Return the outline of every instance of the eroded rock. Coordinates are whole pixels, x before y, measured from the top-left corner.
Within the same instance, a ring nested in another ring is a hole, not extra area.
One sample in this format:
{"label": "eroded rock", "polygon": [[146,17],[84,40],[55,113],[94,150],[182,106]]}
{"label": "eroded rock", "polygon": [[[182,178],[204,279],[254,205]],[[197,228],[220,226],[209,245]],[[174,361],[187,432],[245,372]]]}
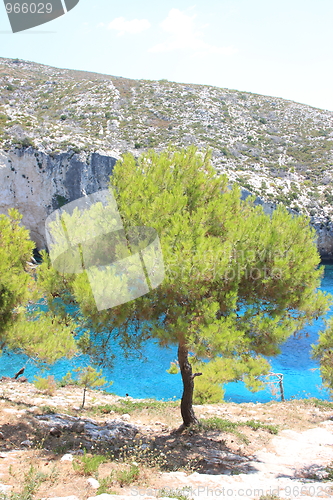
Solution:
{"label": "eroded rock", "polygon": [[138,432],[138,428],[134,425],[119,419],[107,420],[103,426],[92,419],[88,418],[81,418],[63,414],[50,414],[36,417],[41,425],[45,427],[50,427],[50,432],[63,432],[61,431],[80,432],[85,433],[86,436],[98,441],[106,441],[116,439],[133,439]]}

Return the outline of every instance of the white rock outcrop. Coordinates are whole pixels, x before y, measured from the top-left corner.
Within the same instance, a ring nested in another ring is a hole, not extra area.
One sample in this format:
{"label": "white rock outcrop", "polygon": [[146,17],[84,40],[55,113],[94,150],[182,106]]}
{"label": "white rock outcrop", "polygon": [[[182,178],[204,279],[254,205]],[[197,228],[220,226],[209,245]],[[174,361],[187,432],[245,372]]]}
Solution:
{"label": "white rock outcrop", "polygon": [[0,184],[1,188],[0,207],[0,213],[7,214],[9,208],[15,207],[23,216],[22,223],[29,229],[31,237],[39,249],[45,248],[45,220],[49,214],[63,204],[107,187],[116,158],[93,153],[87,156],[82,156],[72,153],[63,153],[51,156],[30,147],[23,149],[16,149],[6,152],[0,150]]}

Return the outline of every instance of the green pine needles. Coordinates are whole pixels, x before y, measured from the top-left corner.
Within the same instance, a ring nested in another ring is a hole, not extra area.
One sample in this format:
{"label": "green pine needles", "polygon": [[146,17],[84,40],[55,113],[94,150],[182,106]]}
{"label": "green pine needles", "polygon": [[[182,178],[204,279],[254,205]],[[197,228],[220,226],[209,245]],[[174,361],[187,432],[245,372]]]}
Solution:
{"label": "green pine needles", "polygon": [[[56,316],[49,312],[43,312],[38,308],[31,308],[32,302],[40,298],[42,292],[38,288],[33,269],[30,265],[34,244],[29,238],[29,232],[20,225],[21,217],[17,210],[11,209],[8,216],[0,215],[0,344],[1,350],[6,348],[23,351],[34,359],[51,363],[64,356],[72,356],[76,350],[74,338],[72,333],[75,327],[73,321],[67,316]],[[26,307],[30,301],[30,310]]]}
{"label": "green pine needles", "polygon": [[[197,422],[192,406],[194,389],[197,400],[203,401],[205,393],[215,400],[222,398],[221,384],[231,380],[244,380],[250,389],[257,390],[263,386],[260,377],[271,370],[266,357],[278,355],[282,342],[316,318],[324,315],[330,304],[330,299],[318,290],[322,273],[318,266],[320,261],[315,242],[315,232],[310,228],[308,218],[301,216],[293,216],[281,205],[269,217],[260,206],[255,206],[252,198],[241,200],[239,187],[230,186],[225,176],[217,175],[211,164],[209,153],[201,154],[193,147],[183,150],[145,153],[138,159],[127,153],[116,163],[111,179],[111,185],[125,231],[134,226],[152,227],[157,231],[162,249],[165,273],[162,284],[145,295],[110,309],[98,311],[90,287],[86,271],[76,275],[60,275],[46,261],[40,269],[40,276],[51,310],[55,311],[54,295],[76,301],[80,310],[81,325],[90,328],[90,333],[85,335],[81,343],[86,353],[92,353],[101,364],[112,360],[112,342],[116,334],[125,355],[130,349],[136,350],[148,339],[154,338],[161,346],[178,345],[178,364],[184,387],[181,405],[181,412],[185,427]],[[149,368],[154,378],[154,364]]]}
{"label": "green pine needles", "polygon": [[[271,216],[264,214],[262,207],[255,206],[252,199],[241,200],[238,186],[229,187],[226,176],[217,176],[210,163],[209,153],[202,154],[192,147],[186,150],[146,153],[137,160],[127,154],[116,164],[111,181],[125,226],[145,225],[154,227],[158,232],[162,247],[166,276],[161,286],[127,306],[127,316],[138,317],[151,321],[151,334],[163,345],[178,344],[178,359],[184,385],[184,391],[181,408],[184,424],[189,425],[196,421],[191,405],[196,376],[196,399],[203,402],[205,393],[216,401],[223,394],[219,385],[231,380],[243,380],[251,390],[259,390],[262,386],[260,376],[269,372],[270,366],[264,356],[274,356],[280,352],[279,347],[287,338],[327,311],[329,300],[318,289],[322,272],[317,268],[320,261],[315,244],[315,234],[305,216],[291,216],[283,206],[279,206]],[[190,364],[189,353],[193,356]]]}

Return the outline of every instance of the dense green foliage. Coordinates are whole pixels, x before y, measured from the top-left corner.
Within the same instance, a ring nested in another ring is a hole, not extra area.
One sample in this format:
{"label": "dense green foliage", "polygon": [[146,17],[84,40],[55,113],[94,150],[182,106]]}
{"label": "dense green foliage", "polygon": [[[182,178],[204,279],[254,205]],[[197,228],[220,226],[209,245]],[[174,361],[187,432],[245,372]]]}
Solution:
{"label": "dense green foliage", "polygon": [[320,361],[320,370],[324,385],[330,390],[331,394],[333,394],[333,319],[331,318],[327,323],[327,328],[323,331],[319,333],[319,340],[317,344],[312,346],[313,348],[313,357]]}
{"label": "dense green foliage", "polygon": [[239,190],[235,187],[229,190],[225,177],[217,177],[210,164],[208,155],[204,158],[192,148],[185,152],[156,154],[152,152],[145,155],[137,162],[129,155],[116,165],[112,180],[117,196],[118,205],[126,226],[141,225],[153,226],[160,236],[167,276],[162,284],[132,308],[148,308],[148,317],[158,318],[166,314],[162,327],[156,323],[153,333],[161,344],[184,341],[198,360],[213,360],[208,364],[194,367],[205,374],[195,382],[200,392],[212,391],[212,383],[244,378],[250,388],[259,388],[258,376],[270,369],[264,357],[278,354],[280,344],[309,321],[324,313],[328,302],[316,288],[320,282],[321,271],[317,269],[319,259],[314,242],[315,236],[305,217],[292,217],[283,207],[279,207],[271,217],[265,215],[260,207],[254,207],[250,201],[241,201]]}
{"label": "dense green foliage", "polygon": [[[21,215],[14,209],[9,211],[9,216],[0,215],[0,334],[1,350],[6,348],[23,350],[27,354],[33,358],[49,362],[53,362],[60,357],[73,354],[75,350],[75,344],[72,332],[75,326],[69,318],[65,319],[47,312],[41,311],[39,307],[31,305],[33,300],[37,300],[38,290],[32,267],[28,264],[31,260],[34,244],[29,238],[29,232],[20,225]],[[30,310],[26,309],[30,300]]]}
{"label": "dense green foliage", "polygon": [[29,232],[19,225],[21,217],[16,210],[11,210],[8,218],[4,215],[0,215],[0,327],[1,343],[6,342],[6,332],[15,322],[18,318],[18,312],[14,309],[28,299],[29,289],[32,285],[32,276],[26,272],[27,264],[31,256],[34,245],[29,239]]}
{"label": "dense green foliage", "polygon": [[[328,306],[328,298],[316,290],[320,283],[321,273],[314,232],[309,226],[307,218],[302,216],[293,217],[280,205],[270,218],[250,198],[242,202],[238,186],[229,187],[226,176],[217,176],[210,163],[209,154],[199,154],[194,147],[183,151],[148,152],[137,160],[128,153],[114,167],[111,183],[126,232],[135,225],[153,227],[159,235],[165,267],[165,279],[161,285],[140,298],[103,311],[98,311],[91,292],[86,272],[71,276],[67,284],[79,305],[83,320],[98,333],[103,332],[103,342],[98,345],[99,353],[110,354],[112,335],[115,327],[124,348],[137,347],[148,338],[154,338],[162,345],[178,344],[181,373],[186,373],[187,381],[194,381],[187,354],[192,353],[192,364],[203,373],[198,386],[198,399],[202,399],[209,385],[243,379],[253,391],[261,387],[260,375],[269,372],[270,366],[265,357],[278,354],[280,344],[314,318],[324,314]],[[64,278],[58,276],[55,281],[58,292],[64,286]],[[51,283],[57,272],[51,271],[52,279],[48,277],[43,281]],[[85,337],[87,351],[91,339]],[[191,386],[188,403],[191,407]]]}

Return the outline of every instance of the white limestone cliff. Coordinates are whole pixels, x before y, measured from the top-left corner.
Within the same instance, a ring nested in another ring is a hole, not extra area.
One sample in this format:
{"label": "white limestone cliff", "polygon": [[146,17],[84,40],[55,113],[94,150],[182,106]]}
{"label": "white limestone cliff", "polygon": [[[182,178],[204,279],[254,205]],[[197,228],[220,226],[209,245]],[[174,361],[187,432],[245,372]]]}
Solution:
{"label": "white limestone cliff", "polygon": [[117,158],[93,153],[86,157],[81,157],[77,154],[71,153],[62,153],[58,155],[51,156],[30,147],[25,149],[16,149],[6,152],[0,150],[0,184],[1,188],[0,213],[7,214],[8,208],[16,207],[23,216],[22,223],[29,229],[31,238],[35,242],[38,249],[45,248],[45,219],[54,210],[65,203],[107,187],[110,175]]}
{"label": "white limestone cliff", "polygon": [[[16,207],[23,216],[22,223],[29,229],[31,237],[39,250],[46,247],[44,221],[51,212],[66,203],[99,190],[107,188],[112,169],[117,158],[97,153],[85,154],[77,154],[71,152],[49,155],[30,147],[6,151],[0,149],[0,184],[1,188],[0,213],[7,214],[8,208]],[[314,219],[312,224],[318,235],[317,243],[319,252],[324,260],[333,260],[333,227]],[[262,204],[266,213],[272,213],[276,205],[257,197],[256,204]],[[242,189],[242,198],[246,198],[251,193],[245,189]]]}

